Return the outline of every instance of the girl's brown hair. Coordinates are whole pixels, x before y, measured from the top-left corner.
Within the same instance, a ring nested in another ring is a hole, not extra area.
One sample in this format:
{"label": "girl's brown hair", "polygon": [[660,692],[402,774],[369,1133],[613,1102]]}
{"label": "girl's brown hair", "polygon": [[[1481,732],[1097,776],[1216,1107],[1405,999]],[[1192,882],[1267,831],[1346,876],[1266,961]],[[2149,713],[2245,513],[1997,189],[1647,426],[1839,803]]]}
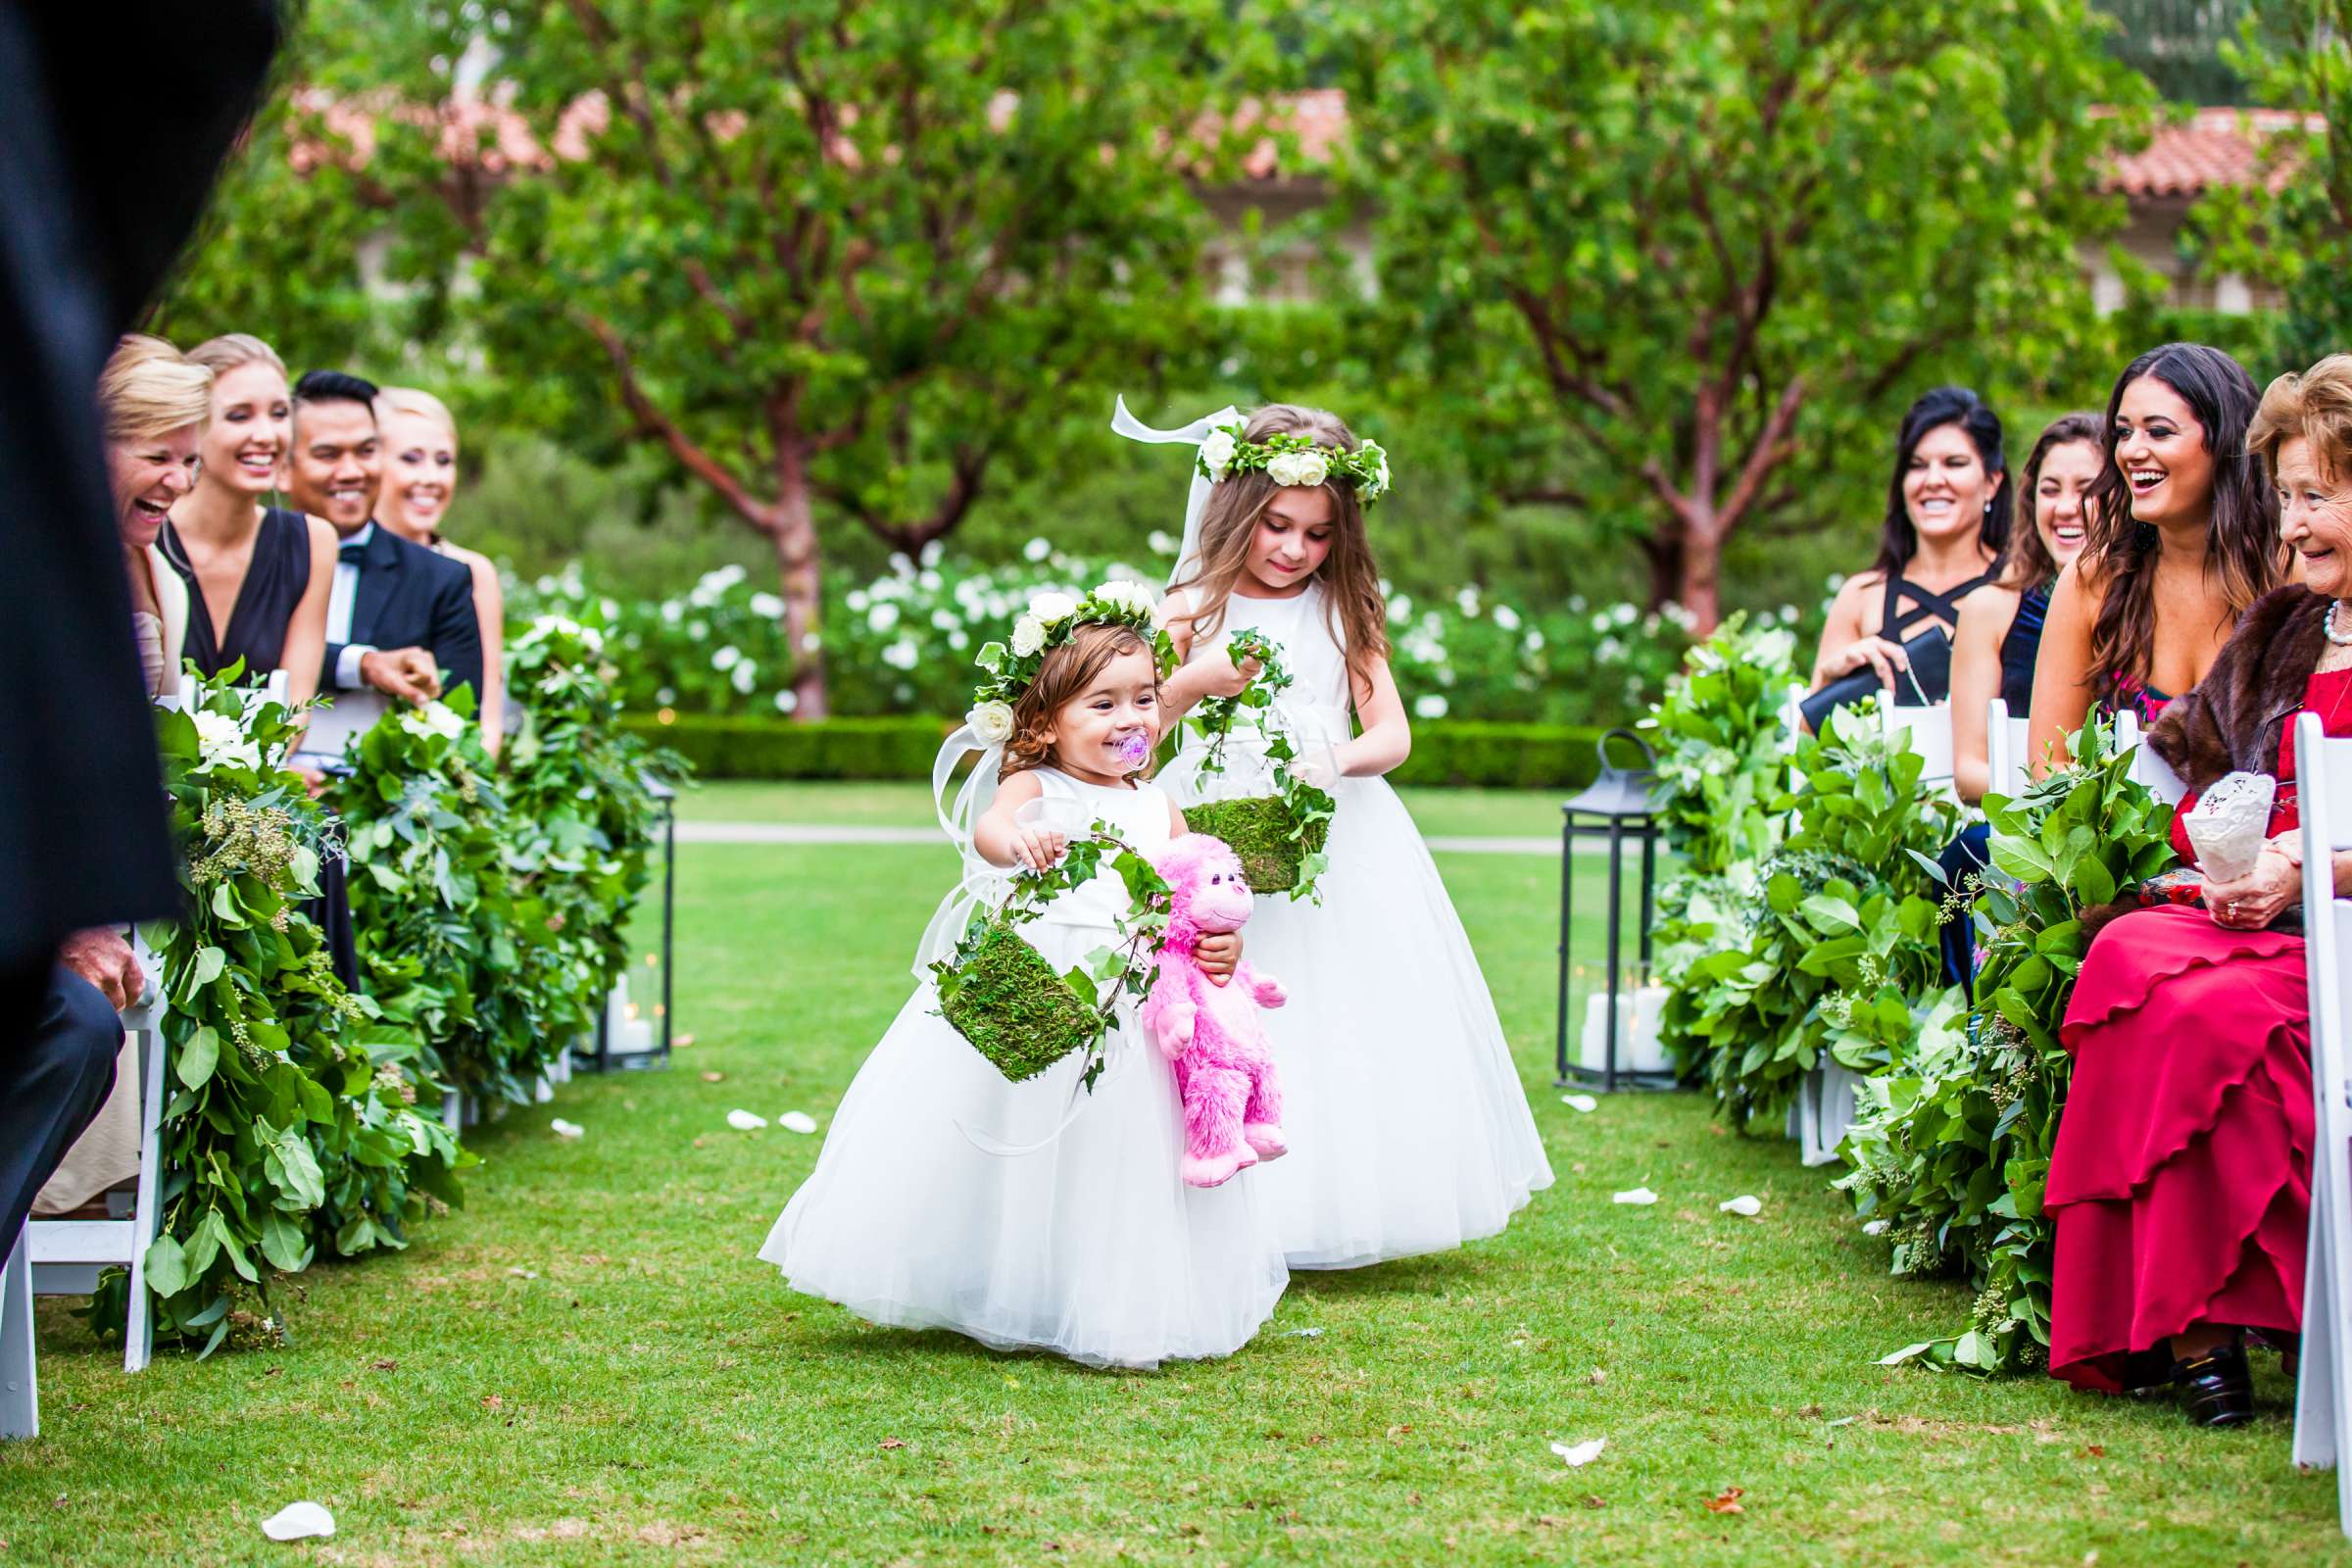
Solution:
{"label": "girl's brown hair", "polygon": [[1117,657],[1141,652],[1149,659],[1152,651],[1140,634],[1128,626],[1111,623],[1088,623],[1077,628],[1067,641],[1049,650],[1043,657],[1037,676],[1013,704],[1013,733],[1006,743],[999,774],[1004,778],[1054,763],[1049,733],[1055,715],[1069,703],[1081,697]]}
{"label": "girl's brown hair", "polygon": [[2232,622],[2257,599],[2285,581],[2285,549],[2279,538],[2276,495],[2245,444],[2259,399],[2251,377],[2238,362],[2219,348],[2175,342],[2141,354],[2118,376],[2108,405],[2102,441],[2106,462],[2100,478],[2086,498],[2086,542],[2081,561],[2085,575],[2102,583],[2102,595],[2091,632],[2092,690],[2109,707],[2135,699],[2153,666],[2155,634],[2154,582],[2160,531],[2131,514],[2129,487],[2117,461],[2119,410],[2128,387],[2144,376],[2158,379],[2182,399],[2200,427],[2212,462],[2212,486],[2204,576]]}
{"label": "girl's brown hair", "polygon": [[[1388,656],[1387,606],[1353,484],[1336,476],[1323,486],[1334,499],[1330,553],[1316,574],[1325,587],[1331,634],[1345,651],[1350,675],[1365,680],[1372,662]],[[1172,586],[1186,593],[1194,644],[1214,635],[1223,622],[1226,602],[1244,573],[1258,520],[1280,487],[1263,469],[1234,472],[1214,487],[1202,513],[1200,560],[1192,564],[1192,574]],[[1304,434],[1320,444],[1354,452],[1359,442],[1340,416],[1325,411],[1275,403],[1255,411],[1245,427],[1245,440],[1256,444],[1277,433]]]}
{"label": "girl's brown hair", "polygon": [[2015,518],[2000,567],[1999,581],[2007,587],[2023,591],[2052,582],[2060,569],[2037,529],[2035,494],[2042,466],[2049,454],[2060,446],[2080,442],[2104,452],[2105,423],[2097,413],[2079,411],[2061,416],[2043,430],[2034,446],[2021,474],[2015,497]]}

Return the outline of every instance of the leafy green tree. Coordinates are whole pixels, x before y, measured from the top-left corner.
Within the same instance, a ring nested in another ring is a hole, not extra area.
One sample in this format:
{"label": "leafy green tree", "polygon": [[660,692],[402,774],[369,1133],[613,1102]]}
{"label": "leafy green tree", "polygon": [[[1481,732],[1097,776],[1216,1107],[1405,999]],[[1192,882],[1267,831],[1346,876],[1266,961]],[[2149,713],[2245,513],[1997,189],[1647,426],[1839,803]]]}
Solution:
{"label": "leafy green tree", "polygon": [[497,9],[439,7],[389,19],[322,0],[312,22],[369,37],[375,91],[345,94],[316,129],[392,222],[386,276],[415,290],[407,310],[444,312],[508,400],[499,414],[592,447],[652,446],[766,539],[779,567],[799,714],[819,717],[827,708],[817,635],[823,529],[846,520],[911,555],[955,529],[985,491],[1046,467],[1075,407],[1102,408],[1171,353],[1196,354],[1204,217],[1185,175],[1211,167],[1199,138],[1219,74],[1260,46],[1229,32],[1217,0],[1173,0],[1141,11],[1106,0],[807,0],[748,7],[682,6],[656,0],[551,0]]}
{"label": "leafy green tree", "polygon": [[1440,388],[1501,501],[1548,500],[1614,520],[1645,553],[1654,598],[1678,600],[1711,629],[1719,611],[1721,554],[1736,530],[1826,520],[1807,507],[1824,473],[1857,450],[1884,451],[1889,419],[1925,383],[1968,378],[1989,393],[2020,389],[2059,366],[2092,317],[2076,246],[2114,227],[2122,208],[2095,191],[2106,158],[2145,121],[2146,82],[2108,59],[2084,0],[1765,1],[1701,9],[1577,0],[1381,0],[1327,17],[1325,58],[1349,96],[1348,218],[1370,223],[1379,289],[1359,337],[1392,357],[1386,376]]}
{"label": "leafy green tree", "polygon": [[2299,368],[2352,344],[2352,0],[2268,0],[2246,22],[2238,43],[2225,52],[2262,103],[2302,117],[2302,123],[2268,130],[2256,181],[2213,192],[2193,213],[2192,240],[2207,270],[2238,273],[2280,289],[2283,299],[2273,347],[2279,367]]}

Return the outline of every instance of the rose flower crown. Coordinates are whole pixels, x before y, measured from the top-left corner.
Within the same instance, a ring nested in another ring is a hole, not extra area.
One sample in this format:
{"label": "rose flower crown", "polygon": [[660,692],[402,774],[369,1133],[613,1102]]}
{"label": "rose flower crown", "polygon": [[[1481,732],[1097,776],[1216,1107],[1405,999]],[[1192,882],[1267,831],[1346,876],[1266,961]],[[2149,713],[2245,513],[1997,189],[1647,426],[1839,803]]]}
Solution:
{"label": "rose flower crown", "polygon": [[1352,484],[1360,505],[1369,507],[1388,492],[1391,481],[1387,453],[1376,441],[1362,439],[1356,451],[1317,444],[1309,435],[1293,432],[1276,432],[1260,443],[1247,441],[1242,423],[1214,427],[1198,449],[1198,472],[1217,483],[1233,473],[1262,468],[1279,487],[1317,486],[1336,476]]}
{"label": "rose flower crown", "polygon": [[1156,598],[1144,584],[1120,580],[1102,583],[1081,598],[1054,590],[1036,594],[1012,628],[1008,644],[990,642],[981,648],[974,662],[988,676],[975,689],[965,723],[983,745],[1000,745],[1010,739],[1013,729],[1013,705],[1036,679],[1048,651],[1068,641],[1083,624],[1115,624],[1134,630],[1150,649],[1162,678],[1175,667],[1174,644],[1161,623]]}

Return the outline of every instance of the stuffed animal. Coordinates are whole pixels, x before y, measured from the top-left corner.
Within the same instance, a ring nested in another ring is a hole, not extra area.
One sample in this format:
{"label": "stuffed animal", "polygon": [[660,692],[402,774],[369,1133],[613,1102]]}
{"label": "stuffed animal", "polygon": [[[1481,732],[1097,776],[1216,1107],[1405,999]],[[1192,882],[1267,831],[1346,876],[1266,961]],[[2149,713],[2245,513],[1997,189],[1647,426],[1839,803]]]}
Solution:
{"label": "stuffed animal", "polygon": [[1186,1119],[1187,1149],[1179,1169],[1187,1184],[1217,1187],[1242,1169],[1286,1153],[1279,1080],[1256,1009],[1281,1006],[1287,999],[1281,984],[1242,963],[1226,985],[1215,985],[1200,971],[1193,953],[1200,936],[1238,931],[1250,916],[1252,898],[1239,858],[1224,841],[1200,833],[1180,836],[1155,859],[1155,868],[1172,889],[1170,916],[1140,1020],[1174,1065]]}

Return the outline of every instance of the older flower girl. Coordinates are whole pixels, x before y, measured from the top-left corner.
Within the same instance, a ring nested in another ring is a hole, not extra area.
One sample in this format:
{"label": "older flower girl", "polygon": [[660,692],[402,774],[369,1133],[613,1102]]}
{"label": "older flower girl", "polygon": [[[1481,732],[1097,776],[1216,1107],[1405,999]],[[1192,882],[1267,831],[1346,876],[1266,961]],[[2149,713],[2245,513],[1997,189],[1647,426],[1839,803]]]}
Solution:
{"label": "older flower girl", "polygon": [[[1272,716],[1336,802],[1318,903],[1262,900],[1249,927],[1252,961],[1290,987],[1290,1004],[1265,1019],[1285,1080],[1292,1156],[1250,1175],[1272,1206],[1292,1268],[1346,1268],[1443,1250],[1494,1234],[1552,1177],[1484,977],[1433,862],[1407,812],[1384,777],[1407,757],[1410,725],[1388,661],[1387,609],[1362,512],[1389,488],[1387,455],[1329,413],[1275,404],[1243,420],[1216,416],[1188,432],[1146,432],[1123,414],[1116,428],[1142,439],[1199,440],[1197,490],[1166,613],[1185,663],[1167,682],[1167,710],[1178,717],[1202,699],[1240,693],[1256,666],[1224,652],[1234,634],[1251,629],[1277,644],[1294,684],[1274,698]],[[1202,745],[1194,736],[1167,771],[1165,786],[1187,805],[1202,798]]]}

